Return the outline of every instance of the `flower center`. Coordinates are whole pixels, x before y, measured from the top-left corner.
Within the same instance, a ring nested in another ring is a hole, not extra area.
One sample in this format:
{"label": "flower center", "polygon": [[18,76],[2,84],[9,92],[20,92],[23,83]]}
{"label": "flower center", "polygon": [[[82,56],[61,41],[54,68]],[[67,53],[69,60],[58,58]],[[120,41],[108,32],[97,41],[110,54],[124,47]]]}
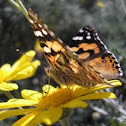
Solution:
{"label": "flower center", "polygon": [[53,91],[53,92],[48,94],[48,95],[43,98],[41,98],[39,102],[38,107],[44,109],[51,107],[51,106],[56,107],[57,107],[68,102],[73,99],[72,94],[72,90],[68,89],[69,88],[64,88],[62,89],[58,88],[57,90]]}

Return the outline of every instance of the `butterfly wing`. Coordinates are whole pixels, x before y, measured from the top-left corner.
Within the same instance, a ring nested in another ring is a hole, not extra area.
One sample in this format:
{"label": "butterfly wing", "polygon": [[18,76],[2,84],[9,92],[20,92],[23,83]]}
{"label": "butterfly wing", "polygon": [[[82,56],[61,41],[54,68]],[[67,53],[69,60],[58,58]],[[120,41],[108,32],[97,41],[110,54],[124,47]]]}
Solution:
{"label": "butterfly wing", "polygon": [[96,71],[102,74],[104,78],[108,79],[112,79],[118,77],[118,76],[122,76],[123,73],[121,69],[120,65],[117,60],[113,53],[110,52],[105,45],[100,39],[97,32],[96,31],[92,26],[87,26],[83,28],[79,30],[79,31],[72,39],[73,41],[69,45],[74,52],[85,62],[86,62]]}
{"label": "butterfly wing", "polygon": [[102,75],[95,71],[85,62],[76,55],[73,51],[58,38],[56,36],[53,32],[48,29],[47,25],[43,23],[35,13],[31,10],[29,10],[28,13],[29,17],[29,21],[35,35],[39,40],[40,44],[42,48],[46,58],[49,64],[49,69],[46,70],[47,74],[51,77],[61,85],[63,84],[67,85],[76,84],[85,87],[90,87],[95,86],[99,84],[108,84],[108,82],[104,79]]}
{"label": "butterfly wing", "polygon": [[54,66],[56,61],[59,57],[62,52],[66,51],[68,47],[62,42],[62,40],[57,37],[56,36],[53,32],[49,30],[47,25],[43,23],[43,21],[38,18],[37,14],[35,14],[30,8],[28,12],[29,17],[29,21],[33,30],[33,31],[35,35],[38,39],[40,43],[41,48],[42,47],[44,54],[45,52],[45,58],[46,56],[48,63],[49,61],[49,64]]}

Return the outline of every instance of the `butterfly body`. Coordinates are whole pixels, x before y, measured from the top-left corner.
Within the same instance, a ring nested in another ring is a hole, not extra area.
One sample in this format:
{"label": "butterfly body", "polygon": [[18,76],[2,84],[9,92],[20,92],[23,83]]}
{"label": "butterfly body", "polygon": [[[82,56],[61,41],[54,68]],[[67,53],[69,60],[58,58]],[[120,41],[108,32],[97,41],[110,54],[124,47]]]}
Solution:
{"label": "butterfly body", "polygon": [[[106,52],[106,47],[102,44],[98,42],[96,43],[92,41],[91,40],[87,43],[83,41],[84,37],[88,39],[88,41],[92,37],[90,32],[87,32],[87,33],[91,35],[87,37],[86,35],[82,33],[85,29],[91,30],[89,29],[93,28],[88,27],[81,30],[73,39],[73,44],[72,48],[70,43],[70,47],[63,43],[61,39],[57,38],[55,34],[51,31],[48,29],[47,25],[43,23],[35,13],[31,10],[30,9],[28,13],[29,15],[29,21],[35,35],[39,41],[49,65],[48,69],[47,67],[46,69],[46,73],[51,77],[58,83],[61,85],[63,84],[68,86],[74,84],[89,88],[93,86],[97,86],[99,84],[109,84],[107,80],[103,77],[104,73],[104,69],[108,69],[107,66],[103,69],[99,69],[103,66],[101,63],[98,63],[99,61],[106,60],[104,56]],[[90,61],[94,60],[94,62]],[[102,51],[102,56],[101,54]]]}

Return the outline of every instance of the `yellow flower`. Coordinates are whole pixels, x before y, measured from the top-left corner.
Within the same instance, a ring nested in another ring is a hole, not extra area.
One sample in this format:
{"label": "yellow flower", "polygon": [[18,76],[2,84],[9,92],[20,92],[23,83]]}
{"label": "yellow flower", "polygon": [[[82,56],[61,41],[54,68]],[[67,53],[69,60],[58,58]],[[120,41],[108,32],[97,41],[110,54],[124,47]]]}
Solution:
{"label": "yellow flower", "polygon": [[10,91],[18,89],[18,85],[15,83],[10,83],[10,81],[14,81],[23,79],[31,77],[33,75],[34,75],[35,72],[37,68],[40,64],[40,61],[37,60],[33,61],[32,60],[35,55],[35,51],[31,51],[33,50],[26,52],[24,55],[11,66],[10,64],[3,64],[5,65],[1,66],[0,71],[0,90],[5,91]]}
{"label": "yellow flower", "polygon": [[[107,92],[95,92],[97,91],[105,89],[110,87],[109,85],[105,85],[97,87],[93,87],[89,89],[83,88],[77,85],[69,87],[66,87],[65,85],[60,88],[59,87],[55,88],[51,86],[47,85],[46,84],[43,88],[43,91],[49,93],[45,96],[44,94],[46,93],[41,93],[36,91],[30,90],[26,90],[26,89],[21,92],[21,94],[24,99],[12,99],[7,102],[0,103],[0,109],[8,109],[8,110],[4,110],[0,112],[0,120],[2,120],[13,116],[22,115],[24,114],[24,116],[12,125],[15,126],[33,126],[40,123],[48,125],[51,125],[60,120],[62,116],[65,109],[69,109],[81,107],[82,108],[86,108],[88,104],[84,101],[87,100],[93,100],[107,98],[116,98],[115,94]],[[118,80],[114,80],[110,82],[115,86],[120,86],[121,84]],[[17,107],[26,107],[28,108],[21,109],[17,109]],[[14,108],[13,110],[11,109],[10,111],[9,108]],[[30,108],[27,107],[29,106]]]}

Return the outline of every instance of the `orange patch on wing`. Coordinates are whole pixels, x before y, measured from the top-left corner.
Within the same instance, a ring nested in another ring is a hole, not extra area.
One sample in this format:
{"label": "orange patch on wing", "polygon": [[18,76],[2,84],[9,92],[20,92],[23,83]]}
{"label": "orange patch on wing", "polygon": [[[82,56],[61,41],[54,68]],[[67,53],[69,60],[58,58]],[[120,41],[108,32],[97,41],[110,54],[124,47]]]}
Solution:
{"label": "orange patch on wing", "polygon": [[57,54],[55,57],[55,62],[60,56],[60,54]]}
{"label": "orange patch on wing", "polygon": [[84,47],[85,52],[86,51],[91,49],[92,50],[98,47],[97,44],[93,43],[92,44],[88,44],[88,46]]}
{"label": "orange patch on wing", "polygon": [[80,49],[77,47],[72,47],[72,49],[71,47],[72,51],[76,52]]}
{"label": "orange patch on wing", "polygon": [[66,49],[64,48],[62,48],[61,51],[62,52],[66,51]]}
{"label": "orange patch on wing", "polygon": [[90,55],[90,53],[86,52],[84,53],[78,54],[79,56],[79,58],[84,59],[88,58]]}
{"label": "orange patch on wing", "polygon": [[50,41],[46,41],[45,43],[47,46],[48,47],[51,49],[52,48],[52,44],[54,44]]}
{"label": "orange patch on wing", "polygon": [[92,50],[98,47],[96,43],[89,44],[85,43],[83,43],[79,45],[79,48],[81,48],[85,50],[83,51]]}
{"label": "orange patch on wing", "polygon": [[90,44],[84,43],[80,44],[79,43],[79,48],[80,48],[84,49],[85,47],[89,45]]}
{"label": "orange patch on wing", "polygon": [[54,66],[57,59],[59,58],[60,54],[55,55],[57,56],[51,56],[53,55],[48,56],[48,58],[51,64]]}
{"label": "orange patch on wing", "polygon": [[99,50],[101,49],[97,48],[95,49],[94,50],[95,54],[99,53],[101,51]]}
{"label": "orange patch on wing", "polygon": [[69,65],[74,72],[74,73],[78,73],[79,70],[78,65],[78,64],[75,60],[71,59],[69,62],[70,64]]}
{"label": "orange patch on wing", "polygon": [[[100,51],[98,47],[97,44],[93,43],[92,44],[82,43],[82,44],[79,44],[79,47],[73,47],[71,48],[72,49],[72,51],[77,52],[77,51],[82,48],[84,51],[88,51],[88,50],[94,50],[95,54],[99,53]],[[83,56],[84,57],[89,54],[86,54],[86,55],[84,54],[85,56]],[[83,54],[82,54],[83,55]],[[82,57],[82,56],[81,57]],[[87,57],[86,57],[87,58]]]}
{"label": "orange patch on wing", "polygon": [[55,41],[46,41],[45,43],[49,49],[52,49],[56,52],[60,51],[63,52],[67,50],[64,48],[63,47],[59,42]]}
{"label": "orange patch on wing", "polygon": [[48,56],[48,59],[50,63],[54,66],[55,64],[55,58],[52,56]]}
{"label": "orange patch on wing", "polygon": [[[93,66],[93,69],[101,73],[105,78],[109,78],[109,76],[115,76],[116,74],[117,73],[118,73],[117,69],[114,67],[113,66],[114,61],[112,62],[110,62],[110,58],[109,57],[105,57],[105,59],[102,60],[101,57],[97,57],[99,58],[92,59],[91,61],[88,61],[88,63],[92,68]],[[102,61],[104,60],[105,62]]]}
{"label": "orange patch on wing", "polygon": [[60,44],[56,41],[54,41],[52,45],[52,49],[56,52],[61,51],[62,47],[63,48],[61,44]]}

